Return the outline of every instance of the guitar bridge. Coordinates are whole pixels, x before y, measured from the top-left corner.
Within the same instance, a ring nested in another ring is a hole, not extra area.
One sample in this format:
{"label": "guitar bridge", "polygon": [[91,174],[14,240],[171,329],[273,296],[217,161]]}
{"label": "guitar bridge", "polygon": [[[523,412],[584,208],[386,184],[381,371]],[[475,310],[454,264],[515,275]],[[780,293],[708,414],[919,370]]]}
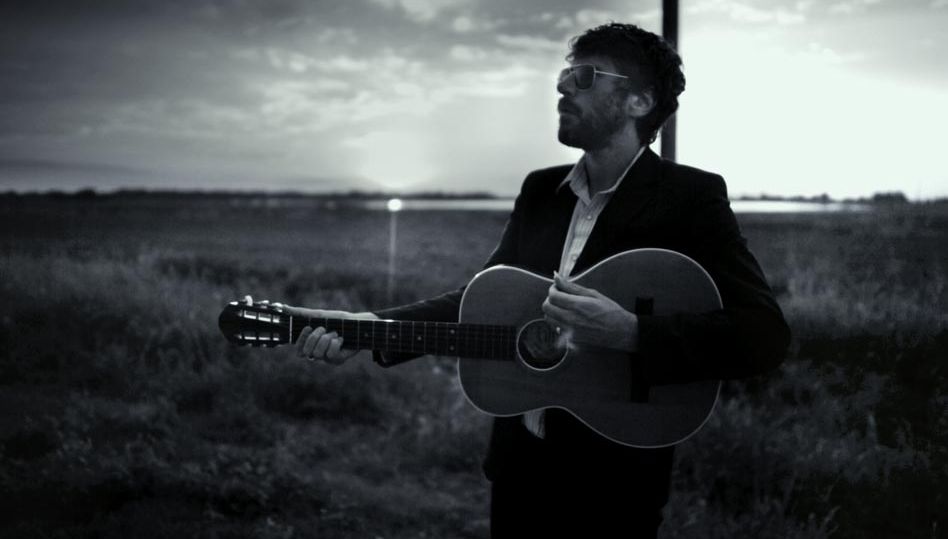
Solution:
{"label": "guitar bridge", "polygon": [[[647,403],[649,398],[650,386],[644,382],[644,377],[641,372],[633,373],[630,391],[630,398],[631,402],[642,403]],[[654,310],[654,297],[636,297],[635,300],[634,314],[638,316],[647,316],[653,314]],[[633,358],[632,362],[637,365],[637,358]]]}

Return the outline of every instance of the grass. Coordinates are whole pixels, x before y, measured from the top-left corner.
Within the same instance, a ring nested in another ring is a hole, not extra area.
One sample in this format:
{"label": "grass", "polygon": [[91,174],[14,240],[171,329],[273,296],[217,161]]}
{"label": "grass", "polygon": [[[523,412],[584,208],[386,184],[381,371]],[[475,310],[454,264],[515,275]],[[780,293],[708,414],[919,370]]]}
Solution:
{"label": "grass", "polygon": [[[286,349],[248,350],[230,347],[216,331],[216,316],[224,302],[247,293],[297,304],[353,309],[384,306],[388,214],[337,208],[234,205],[225,200],[0,199],[0,456],[0,535],[14,537],[244,537],[487,537],[487,485],[479,470],[490,422],[465,403],[451,363],[425,359],[384,371],[362,360],[337,368],[296,360]],[[945,535],[948,431],[946,276],[948,215],[935,207],[864,214],[740,216],[744,231],[775,288],[795,335],[790,357],[778,371],[763,377],[727,383],[717,411],[702,431],[679,447],[663,537],[937,537]],[[496,213],[403,212],[399,217],[398,304],[462,285],[480,266],[500,234],[505,216]]]}

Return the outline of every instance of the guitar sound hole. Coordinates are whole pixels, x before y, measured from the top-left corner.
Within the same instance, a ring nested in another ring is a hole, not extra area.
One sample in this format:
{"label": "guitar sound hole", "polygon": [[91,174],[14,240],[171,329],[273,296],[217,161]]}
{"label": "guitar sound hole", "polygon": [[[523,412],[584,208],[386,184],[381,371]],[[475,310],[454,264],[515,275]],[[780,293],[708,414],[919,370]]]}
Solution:
{"label": "guitar sound hole", "polygon": [[558,365],[565,357],[567,349],[565,338],[556,332],[555,328],[544,320],[538,319],[526,324],[520,331],[517,341],[517,349],[521,359],[529,367],[540,370],[549,370]]}

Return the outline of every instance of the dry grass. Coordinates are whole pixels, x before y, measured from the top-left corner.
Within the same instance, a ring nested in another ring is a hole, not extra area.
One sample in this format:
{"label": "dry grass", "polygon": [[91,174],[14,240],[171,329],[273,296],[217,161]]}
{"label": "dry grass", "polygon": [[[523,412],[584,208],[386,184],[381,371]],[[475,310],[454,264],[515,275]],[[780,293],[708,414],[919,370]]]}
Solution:
{"label": "dry grass", "polygon": [[[216,332],[216,316],[223,302],[247,292],[300,304],[360,309],[383,305],[387,215],[346,210],[233,208],[222,202],[23,201],[0,201],[0,300],[0,350],[0,489],[3,536],[487,537],[487,497],[480,468],[489,422],[466,405],[450,364],[423,360],[386,371],[362,362],[337,369],[297,361],[284,351],[232,349]],[[772,376],[727,384],[720,406],[705,429],[680,447],[664,537],[938,537],[946,525],[948,402],[945,267],[948,217],[930,210],[872,215],[744,216],[741,221],[774,285],[796,335],[791,358]],[[499,235],[504,216],[484,213],[406,212],[400,218],[399,303],[460,285],[478,269]]]}

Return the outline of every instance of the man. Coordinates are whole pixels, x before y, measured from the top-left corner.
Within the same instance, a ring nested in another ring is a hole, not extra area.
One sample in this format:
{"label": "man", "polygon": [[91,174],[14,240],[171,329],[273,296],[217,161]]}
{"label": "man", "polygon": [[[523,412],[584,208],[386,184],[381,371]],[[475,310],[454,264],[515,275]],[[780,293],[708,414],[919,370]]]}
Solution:
{"label": "man", "polygon": [[[571,41],[570,64],[559,76],[559,141],[585,151],[578,164],[535,171],[526,177],[500,242],[485,265],[513,264],[547,276],[559,272],[542,307],[547,319],[576,340],[627,351],[634,368],[651,385],[754,375],[774,368],[782,359],[789,341],[789,330],[758,265],[746,247],[728,201],[722,177],[662,160],[647,147],[676,106],[684,85],[679,56],[659,37],[632,25],[613,23],[592,29]],[[564,410],[550,409],[495,420],[484,472],[492,482],[491,526],[494,537],[578,534],[593,536],[655,537],[667,501],[674,448],[640,449],[619,445],[595,433]],[[724,309],[705,313],[662,316],[636,316],[598,292],[570,282],[567,278],[614,254],[644,246],[671,249],[692,257],[710,273],[722,296]],[[372,313],[348,313],[289,308],[303,315],[441,321],[458,321],[460,289],[429,300]],[[299,355],[340,364],[356,352],[341,350],[342,339],[322,328],[306,328],[296,344]],[[388,366],[411,358],[377,356],[375,361]]]}

